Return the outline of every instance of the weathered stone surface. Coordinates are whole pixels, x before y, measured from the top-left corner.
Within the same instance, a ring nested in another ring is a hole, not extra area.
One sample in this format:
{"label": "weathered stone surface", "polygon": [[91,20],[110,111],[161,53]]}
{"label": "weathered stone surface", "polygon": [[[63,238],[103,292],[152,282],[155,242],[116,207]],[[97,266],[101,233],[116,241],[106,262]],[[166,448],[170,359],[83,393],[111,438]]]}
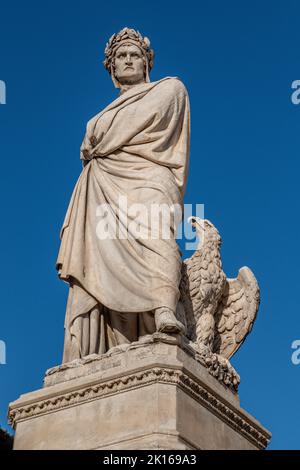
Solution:
{"label": "weathered stone surface", "polygon": [[85,363],[74,362],[48,371],[44,388],[24,395],[10,405],[10,418],[16,430],[14,449],[261,449],[267,445],[270,435],[253,417],[240,408],[238,395],[232,392],[209,374],[206,368],[171,341],[146,343],[137,347],[121,348],[109,356],[96,359],[96,357],[86,358]]}

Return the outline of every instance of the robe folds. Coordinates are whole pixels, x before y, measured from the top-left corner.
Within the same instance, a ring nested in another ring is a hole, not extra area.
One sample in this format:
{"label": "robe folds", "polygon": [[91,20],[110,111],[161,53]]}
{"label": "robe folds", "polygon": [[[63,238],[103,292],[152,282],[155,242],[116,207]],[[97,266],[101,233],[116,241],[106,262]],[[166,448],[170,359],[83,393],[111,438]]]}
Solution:
{"label": "robe folds", "polygon": [[[179,287],[181,271],[181,254],[172,228],[170,237],[162,237],[160,228],[156,237],[152,237],[150,213],[153,205],[182,206],[188,171],[190,131],[189,101],[185,87],[178,78],[167,77],[158,81],[134,86],[120,96],[88,122],[85,136],[81,146],[81,157],[84,166],[73,192],[61,232],[61,244],[57,261],[57,268],[60,278],[70,284],[65,324],[66,333],[64,362],[95,352],[101,353],[120,342],[112,325],[113,311],[119,316],[119,324],[126,322],[126,315],[149,312],[164,305],[175,311],[179,298]],[[131,229],[138,213],[141,218],[144,236],[136,236],[137,232]],[[110,333],[105,332],[105,323],[110,323]]]}

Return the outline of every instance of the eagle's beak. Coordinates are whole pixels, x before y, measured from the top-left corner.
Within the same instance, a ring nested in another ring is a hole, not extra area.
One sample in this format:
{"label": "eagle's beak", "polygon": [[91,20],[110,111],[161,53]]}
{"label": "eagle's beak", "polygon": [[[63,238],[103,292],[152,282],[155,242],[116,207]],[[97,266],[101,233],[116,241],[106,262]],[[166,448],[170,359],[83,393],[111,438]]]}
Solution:
{"label": "eagle's beak", "polygon": [[194,216],[192,216],[188,218],[188,223],[190,223],[194,229],[197,229],[197,227],[201,229],[205,228],[204,227],[204,220]]}

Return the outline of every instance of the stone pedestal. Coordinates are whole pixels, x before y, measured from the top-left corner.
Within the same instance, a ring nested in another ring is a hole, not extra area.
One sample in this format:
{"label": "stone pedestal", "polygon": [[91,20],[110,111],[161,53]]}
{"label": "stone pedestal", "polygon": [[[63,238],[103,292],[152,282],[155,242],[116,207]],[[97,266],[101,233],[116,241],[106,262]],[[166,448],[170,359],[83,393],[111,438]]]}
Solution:
{"label": "stone pedestal", "polygon": [[44,388],[23,395],[10,405],[9,416],[16,431],[14,449],[123,449],[264,449],[268,443],[270,434],[261,424],[240,407],[238,395],[231,391],[210,375],[207,369],[193,358],[191,353],[178,345],[178,338],[157,334],[140,342],[115,348],[102,357],[96,355],[51,369],[46,374]]}

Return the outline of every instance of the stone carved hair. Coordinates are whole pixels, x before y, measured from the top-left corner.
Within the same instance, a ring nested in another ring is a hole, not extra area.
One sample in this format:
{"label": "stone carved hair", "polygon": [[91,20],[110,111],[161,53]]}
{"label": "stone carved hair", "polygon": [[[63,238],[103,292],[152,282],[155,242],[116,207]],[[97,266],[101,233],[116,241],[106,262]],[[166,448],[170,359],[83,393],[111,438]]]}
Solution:
{"label": "stone carved hair", "polygon": [[114,60],[115,54],[117,50],[121,45],[130,44],[139,47],[143,55],[145,66],[145,78],[146,82],[150,82],[149,74],[153,66],[154,52],[150,47],[150,40],[146,37],[143,38],[139,31],[125,27],[119,32],[112,35],[109,40],[104,51],[105,55],[105,59],[103,63],[105,67],[111,75],[114,84],[118,89],[120,85],[114,74]]}

